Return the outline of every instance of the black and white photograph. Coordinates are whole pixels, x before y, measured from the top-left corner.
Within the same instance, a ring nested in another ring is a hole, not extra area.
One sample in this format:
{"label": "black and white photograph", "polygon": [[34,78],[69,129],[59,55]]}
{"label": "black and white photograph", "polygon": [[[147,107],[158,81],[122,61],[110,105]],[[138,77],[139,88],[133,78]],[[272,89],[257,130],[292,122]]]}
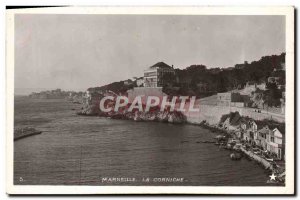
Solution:
{"label": "black and white photograph", "polygon": [[[8,194],[55,194],[100,193],[104,194],[127,193],[155,193],[242,194],[294,194],[294,188],[294,7],[261,7],[249,8],[227,7],[150,7],[146,8],[114,7],[62,7],[52,8],[7,9],[7,106],[7,138]],[[55,186],[62,186],[58,191]]]}

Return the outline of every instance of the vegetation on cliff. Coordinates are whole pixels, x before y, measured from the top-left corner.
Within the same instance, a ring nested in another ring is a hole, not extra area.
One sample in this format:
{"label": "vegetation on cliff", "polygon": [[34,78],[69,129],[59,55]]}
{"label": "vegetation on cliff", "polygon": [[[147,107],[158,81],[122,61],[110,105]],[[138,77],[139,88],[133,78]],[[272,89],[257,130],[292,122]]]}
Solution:
{"label": "vegetation on cliff", "polygon": [[201,97],[209,96],[216,93],[229,91],[235,89],[240,89],[244,87],[247,82],[252,82],[256,83],[267,82],[268,77],[273,76],[280,77],[282,84],[286,83],[285,82],[285,73],[282,69],[282,64],[285,63],[285,52],[279,55],[265,56],[260,59],[261,60],[250,62],[252,63],[245,62],[242,64],[237,64],[233,67],[225,68],[209,68],[203,65],[192,65],[183,69],[176,69],[176,75],[168,74],[164,77],[165,81],[164,90],[165,93],[173,95],[193,95]]}
{"label": "vegetation on cliff", "polygon": [[[260,60],[249,63],[245,61],[243,64],[236,64],[235,66],[226,68],[212,68],[202,65],[192,65],[182,69],[175,69],[175,74],[165,74],[163,77],[164,81],[163,90],[165,94],[173,95],[196,96],[200,98],[213,95],[219,92],[225,92],[230,90],[243,88],[247,82],[252,82],[256,83],[267,82],[268,77],[273,76],[280,77],[283,86],[285,82],[285,73],[282,69],[282,66],[285,62],[285,52],[279,55],[263,56]],[[124,94],[128,90],[136,86],[136,81],[125,80],[124,81],[114,82],[100,87],[90,88],[90,89],[102,91],[110,90],[118,94],[120,93]],[[269,92],[273,94],[273,91]]]}

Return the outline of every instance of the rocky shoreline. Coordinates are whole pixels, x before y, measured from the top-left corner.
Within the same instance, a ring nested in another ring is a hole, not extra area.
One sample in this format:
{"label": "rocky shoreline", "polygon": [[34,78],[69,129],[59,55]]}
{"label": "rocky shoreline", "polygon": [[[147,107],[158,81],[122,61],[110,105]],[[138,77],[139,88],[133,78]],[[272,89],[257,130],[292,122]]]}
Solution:
{"label": "rocky shoreline", "polygon": [[182,113],[177,111],[162,111],[158,108],[154,108],[151,112],[143,112],[139,111],[129,112],[127,107],[117,112],[113,111],[105,113],[100,111],[98,101],[84,103],[81,111],[77,112],[78,115],[89,116],[97,116],[106,117],[112,119],[116,119],[131,120],[139,122],[140,121],[144,121],[163,122],[177,124],[182,124],[186,123],[202,127],[209,130],[214,133],[218,133],[224,139],[221,142],[217,140],[216,142],[206,141],[202,143],[213,143],[219,147],[231,151],[229,159],[235,160],[239,160],[243,157],[249,160],[252,160],[256,162],[264,168],[268,174],[271,173],[276,174],[278,178],[276,180],[275,184],[282,184],[285,182],[284,175],[284,168],[278,167],[276,163],[268,160],[262,156],[255,154],[253,149],[245,142],[236,140],[234,133],[222,127],[219,127],[217,123],[213,125],[206,122],[205,120],[201,122],[197,123],[192,123],[188,121],[186,116]]}
{"label": "rocky shoreline", "polygon": [[105,117],[113,119],[116,119],[131,120],[139,122],[140,121],[145,121],[164,122],[178,124],[182,124],[187,122],[186,118],[181,112],[173,111],[172,112],[168,111],[159,111],[143,112],[137,111],[133,112],[129,112],[126,110],[127,111],[119,112],[110,112],[106,113],[102,112],[94,113],[88,113],[80,111],[81,112],[77,112],[77,115],[90,116],[98,116]]}
{"label": "rocky shoreline", "polygon": [[[186,117],[183,113],[176,111],[170,111],[166,110],[161,112],[159,107],[152,108],[149,112],[143,112],[139,111],[136,109],[132,111],[129,111],[129,107],[123,107],[123,108],[116,111],[113,110],[109,112],[102,112],[99,107],[99,100],[102,96],[98,94],[96,94],[89,100],[85,99],[82,108],[79,112],[75,113],[78,115],[89,116],[98,116],[105,117],[113,119],[120,119],[138,121],[147,121],[166,122],[170,123],[179,124],[186,123],[187,121]],[[113,105],[116,102],[112,102]]]}

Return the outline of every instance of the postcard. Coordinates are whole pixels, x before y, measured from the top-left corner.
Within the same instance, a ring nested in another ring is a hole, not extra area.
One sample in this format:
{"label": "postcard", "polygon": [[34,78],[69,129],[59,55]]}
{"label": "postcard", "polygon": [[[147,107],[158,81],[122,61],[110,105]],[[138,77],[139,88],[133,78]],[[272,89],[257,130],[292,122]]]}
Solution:
{"label": "postcard", "polygon": [[7,179],[7,194],[198,194],[221,195],[293,195],[295,191],[295,173],[294,80],[294,7],[99,7],[70,7],[58,7],[7,9],[6,34],[6,97],[7,109],[6,144],[7,158],[6,165]]}

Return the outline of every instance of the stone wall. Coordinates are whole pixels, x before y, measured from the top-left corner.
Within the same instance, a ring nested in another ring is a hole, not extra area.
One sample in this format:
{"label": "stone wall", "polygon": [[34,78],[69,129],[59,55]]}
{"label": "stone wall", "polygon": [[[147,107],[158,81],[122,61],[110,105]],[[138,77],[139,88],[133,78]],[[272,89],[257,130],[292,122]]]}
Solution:
{"label": "stone wall", "polygon": [[[285,117],[281,114],[264,111],[262,110],[259,114],[256,109],[252,108],[242,107],[239,105],[234,106],[215,105],[211,105],[203,104],[203,100],[197,100],[194,106],[200,108],[200,112],[194,112],[188,111],[188,102],[185,107],[187,111],[183,113],[187,118],[187,122],[198,124],[205,120],[211,124],[217,124],[219,121],[222,115],[237,111],[242,116],[247,116],[256,120],[271,119],[280,122],[285,122]],[[143,96],[142,100],[144,104],[146,99],[149,96],[156,96],[161,97],[167,95],[162,92],[162,88],[147,88],[139,87],[128,91],[128,96],[130,103],[137,96]],[[209,100],[212,101],[216,96],[212,99]]]}
{"label": "stone wall", "polygon": [[197,124],[202,122],[204,120],[211,124],[217,124],[221,118],[222,115],[237,111],[242,116],[247,116],[256,120],[271,119],[272,119],[279,122],[285,122],[285,118],[284,115],[282,115],[271,113],[263,112],[261,113],[255,112],[255,109],[249,108],[244,108],[224,106],[206,105],[200,105],[200,111],[198,112],[190,112],[188,111],[183,113],[186,115],[188,123],[193,123]]}

